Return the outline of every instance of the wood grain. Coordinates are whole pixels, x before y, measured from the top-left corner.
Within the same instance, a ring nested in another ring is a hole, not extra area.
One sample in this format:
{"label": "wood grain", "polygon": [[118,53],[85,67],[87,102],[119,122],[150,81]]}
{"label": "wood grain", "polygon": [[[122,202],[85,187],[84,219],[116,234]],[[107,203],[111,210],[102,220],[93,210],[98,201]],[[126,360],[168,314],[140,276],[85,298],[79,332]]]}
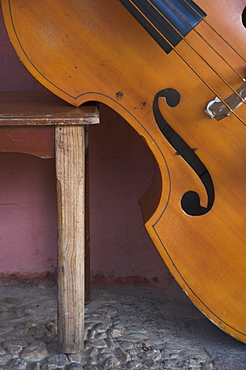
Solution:
{"label": "wood grain", "polygon": [[58,324],[58,333],[59,351],[66,353],[71,353],[80,351],[83,347],[84,335],[84,257],[85,235],[85,214],[84,210],[85,200],[85,181],[84,146],[84,128],[81,126],[65,126],[63,127],[56,127],[55,131],[56,143],[56,164],[58,211],[58,302],[59,309]]}

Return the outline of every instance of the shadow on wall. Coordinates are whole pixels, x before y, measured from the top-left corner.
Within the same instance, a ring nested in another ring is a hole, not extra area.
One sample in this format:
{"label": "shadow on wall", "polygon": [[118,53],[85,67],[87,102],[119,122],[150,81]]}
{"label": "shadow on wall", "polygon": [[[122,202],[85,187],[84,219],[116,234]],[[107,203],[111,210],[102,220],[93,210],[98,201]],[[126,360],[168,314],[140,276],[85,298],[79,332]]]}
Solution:
{"label": "shadow on wall", "polygon": [[155,161],[145,142],[126,121],[108,107],[100,105],[101,125],[90,127],[90,149],[89,153],[90,163],[90,202],[91,224],[91,248],[92,258],[91,262],[92,282],[99,283],[124,283],[148,285],[166,285],[170,276],[166,267],[145,230],[140,207],[138,201],[150,184],[154,173]]}

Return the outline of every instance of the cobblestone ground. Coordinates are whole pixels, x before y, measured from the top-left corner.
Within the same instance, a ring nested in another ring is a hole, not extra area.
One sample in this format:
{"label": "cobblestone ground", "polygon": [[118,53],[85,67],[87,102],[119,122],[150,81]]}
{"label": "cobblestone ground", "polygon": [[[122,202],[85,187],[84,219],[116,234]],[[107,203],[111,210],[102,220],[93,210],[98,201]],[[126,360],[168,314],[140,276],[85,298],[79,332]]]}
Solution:
{"label": "cobblestone ground", "polygon": [[15,280],[9,281],[0,281],[0,369],[51,370],[55,369],[78,370],[100,370],[104,369],[123,370],[173,369],[210,370],[246,370],[246,345],[234,340],[215,326],[198,311],[175,283],[166,290],[134,287],[100,287],[92,288],[91,295],[91,301],[86,305],[85,316],[85,348],[82,353],[70,355],[59,354],[56,349],[57,341],[56,302],[56,288],[44,282],[19,282]]}

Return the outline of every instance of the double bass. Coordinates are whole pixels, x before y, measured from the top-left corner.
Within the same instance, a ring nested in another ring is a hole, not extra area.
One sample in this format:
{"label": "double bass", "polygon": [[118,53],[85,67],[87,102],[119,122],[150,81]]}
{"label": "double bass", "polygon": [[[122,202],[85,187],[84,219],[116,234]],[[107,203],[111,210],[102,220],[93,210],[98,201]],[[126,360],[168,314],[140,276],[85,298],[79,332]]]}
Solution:
{"label": "double bass", "polygon": [[240,341],[246,342],[246,119],[246,85],[245,81],[246,59],[245,37],[246,33],[246,15],[245,0],[89,0],[2,0],[1,4],[6,27],[11,41],[19,57],[31,74],[49,90],[72,105],[77,106],[89,101],[96,101],[106,104],[122,116],[146,142],[154,156],[157,164],[156,174],[151,185],[140,201],[146,229],[163,260],[179,284],[196,306],[213,322],[223,330]]}

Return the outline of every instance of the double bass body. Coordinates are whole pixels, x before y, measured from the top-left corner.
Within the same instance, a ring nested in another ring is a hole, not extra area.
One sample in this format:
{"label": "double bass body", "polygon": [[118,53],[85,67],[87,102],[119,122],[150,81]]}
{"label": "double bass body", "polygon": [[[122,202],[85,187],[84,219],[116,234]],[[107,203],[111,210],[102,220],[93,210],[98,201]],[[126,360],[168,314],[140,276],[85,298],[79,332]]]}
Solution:
{"label": "double bass body", "polygon": [[[98,101],[106,104],[119,113],[146,141],[158,164],[158,170],[152,186],[141,200],[146,228],[161,256],[180,285],[199,309],[222,329],[239,340],[246,343],[246,234],[245,230],[246,178],[246,111],[243,103],[236,112],[220,121],[211,118],[203,111],[215,94],[226,99],[231,93],[231,87],[236,89],[241,85],[246,66],[245,41],[246,30],[241,19],[245,6],[244,0],[229,1],[195,0],[207,16],[176,45],[175,49],[168,53],[163,50],[120,2],[115,0],[70,0],[68,7],[66,0],[41,1],[23,0],[2,0],[2,8],[7,30],[13,45],[25,66],[39,82],[61,98],[76,106],[88,101]],[[196,194],[190,198],[182,203],[185,194]],[[170,102],[169,93],[174,95],[174,103]],[[170,139],[165,136],[170,130],[172,134]],[[185,150],[178,150],[180,144]]]}

